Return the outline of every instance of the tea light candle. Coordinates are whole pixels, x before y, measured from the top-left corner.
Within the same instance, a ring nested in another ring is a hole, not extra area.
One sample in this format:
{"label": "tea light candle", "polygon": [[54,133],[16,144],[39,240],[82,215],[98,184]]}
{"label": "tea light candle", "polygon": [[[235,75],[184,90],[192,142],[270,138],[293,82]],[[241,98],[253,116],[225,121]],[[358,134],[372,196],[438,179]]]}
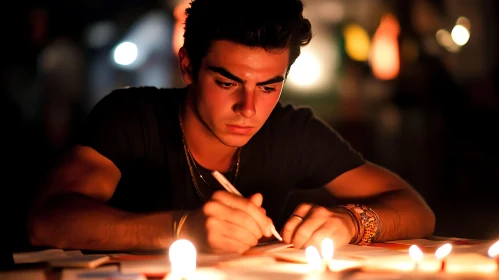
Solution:
{"label": "tea light candle", "polygon": [[195,246],[190,241],[183,239],[173,242],[169,249],[169,257],[171,265],[171,271],[163,280],[218,280],[227,279],[226,274],[219,270],[219,269],[207,267],[197,268],[197,252]]}
{"label": "tea light candle", "polygon": [[326,274],[328,279],[331,279],[335,273],[343,271],[350,269],[360,268],[362,264],[358,261],[344,260],[337,260],[333,259],[334,253],[334,245],[333,241],[329,238],[324,238],[321,244],[321,250],[320,254],[316,248],[312,246],[307,247],[305,251],[307,262],[312,271],[306,279],[311,279],[320,278]]}
{"label": "tea light candle", "polygon": [[409,255],[411,258],[414,264],[413,269],[415,271],[419,269],[419,264],[422,260],[424,255],[423,254],[423,253],[417,245],[411,245],[409,249]]}
{"label": "tea light candle", "polygon": [[313,246],[308,246],[305,251],[306,258],[307,262],[312,269],[312,270],[317,272],[321,272],[325,269],[322,262],[321,257],[317,249]]}
{"label": "tea light candle", "polygon": [[489,247],[488,254],[488,256],[496,261],[497,269],[498,271],[499,269],[499,241],[498,241]]}
{"label": "tea light candle", "polygon": [[193,244],[189,241],[184,239],[180,239],[175,241],[169,248],[169,257],[171,265],[171,272],[168,279],[186,279],[193,275],[196,269],[197,252]]}
{"label": "tea light candle", "polygon": [[440,261],[440,270],[441,272],[445,271],[445,258],[449,255],[452,250],[452,245],[448,243],[447,243],[438,248],[435,253],[435,257]]}
{"label": "tea light candle", "polygon": [[333,241],[329,238],[324,238],[321,244],[321,254],[323,259],[324,265],[325,266],[329,268],[331,268],[332,264],[332,260],[334,255],[334,245]]}
{"label": "tea light candle", "polygon": [[325,267],[318,250],[313,246],[308,246],[305,250],[306,259],[308,264],[311,269],[310,273],[306,275],[305,279],[310,280],[314,280],[322,278],[322,276],[325,270]]}
{"label": "tea light candle", "polygon": [[497,266],[496,261],[486,256],[482,253],[476,252],[465,252],[461,253],[457,253],[450,255],[447,257],[445,270],[446,274],[452,274],[485,275],[493,273],[495,274],[497,270]]}

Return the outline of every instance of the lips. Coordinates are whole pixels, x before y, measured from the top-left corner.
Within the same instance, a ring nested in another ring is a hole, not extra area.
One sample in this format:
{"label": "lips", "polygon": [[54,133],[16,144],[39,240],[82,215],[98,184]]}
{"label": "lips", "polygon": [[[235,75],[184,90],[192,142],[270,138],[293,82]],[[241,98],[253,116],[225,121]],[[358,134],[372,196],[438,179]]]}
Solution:
{"label": "lips", "polygon": [[227,125],[228,130],[233,134],[244,135],[250,134],[253,129],[254,128],[249,126],[231,125]]}

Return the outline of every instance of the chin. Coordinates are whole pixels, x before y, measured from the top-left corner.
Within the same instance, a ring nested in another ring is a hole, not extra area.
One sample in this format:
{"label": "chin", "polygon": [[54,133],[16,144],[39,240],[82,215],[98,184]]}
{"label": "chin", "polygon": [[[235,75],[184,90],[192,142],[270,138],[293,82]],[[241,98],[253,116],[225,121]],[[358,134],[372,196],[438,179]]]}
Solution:
{"label": "chin", "polygon": [[251,138],[253,136],[230,135],[225,135],[221,137],[218,137],[221,142],[225,145],[231,147],[241,147],[247,144]]}

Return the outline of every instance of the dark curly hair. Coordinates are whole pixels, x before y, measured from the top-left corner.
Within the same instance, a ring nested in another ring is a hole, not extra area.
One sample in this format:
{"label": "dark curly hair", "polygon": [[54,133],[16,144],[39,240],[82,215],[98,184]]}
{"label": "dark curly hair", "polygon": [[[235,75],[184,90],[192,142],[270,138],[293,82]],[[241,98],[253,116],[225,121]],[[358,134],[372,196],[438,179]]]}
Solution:
{"label": "dark curly hair", "polygon": [[269,51],[280,49],[289,48],[290,54],[288,70],[300,54],[301,47],[306,46],[312,38],[311,24],[308,19],[303,17],[303,4],[301,0],[192,0],[189,8],[186,9],[186,16],[184,38],[184,47],[190,57],[194,78],[196,78],[202,59],[207,53],[213,41],[220,40],[226,40],[251,47],[259,47]]}

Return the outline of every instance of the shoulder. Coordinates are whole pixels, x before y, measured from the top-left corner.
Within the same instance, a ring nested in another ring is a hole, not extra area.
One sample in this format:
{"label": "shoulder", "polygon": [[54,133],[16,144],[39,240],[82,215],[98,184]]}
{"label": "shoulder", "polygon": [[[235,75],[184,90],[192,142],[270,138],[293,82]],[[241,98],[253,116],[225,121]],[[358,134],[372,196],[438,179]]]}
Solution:
{"label": "shoulder", "polygon": [[92,113],[116,114],[123,113],[140,113],[138,112],[148,113],[153,112],[164,106],[169,106],[179,101],[183,95],[184,89],[177,88],[167,89],[152,87],[127,87],[114,90],[99,100],[92,110]]}
{"label": "shoulder", "polygon": [[337,131],[328,123],[321,118],[308,106],[296,106],[292,104],[288,104],[284,105],[279,103],[272,112],[266,124],[266,130],[271,132],[274,137],[278,138],[293,139],[295,143],[299,138],[302,141],[315,141],[316,138],[341,138]]}
{"label": "shoulder", "polygon": [[271,114],[268,119],[268,124],[273,127],[278,127],[282,128],[289,127],[298,128],[302,125],[304,125],[312,119],[317,120],[313,111],[310,107],[302,106],[296,106],[292,104],[288,104],[284,105],[279,102],[276,106]]}
{"label": "shoulder", "polygon": [[179,100],[183,95],[181,89],[160,89],[152,87],[130,87],[114,90],[104,97],[96,104],[88,115],[79,134],[78,143],[93,148],[120,166],[125,161],[123,155],[143,155],[147,153],[154,154],[162,154],[155,152],[162,147],[163,135],[167,135],[173,126],[173,119],[169,115],[178,114],[178,107],[173,100]]}
{"label": "shoulder", "polygon": [[177,91],[181,91],[181,89],[167,89],[152,87],[127,87],[114,90],[102,98],[97,104],[131,104],[138,105],[146,103],[154,103],[163,99],[168,98],[172,99],[177,94],[169,94]]}
{"label": "shoulder", "polygon": [[[290,143],[297,144],[296,139],[302,139],[311,133],[310,129],[311,125],[315,127],[317,125],[317,121],[311,121],[316,119],[311,108],[308,107],[296,106],[292,104],[288,104],[284,105],[279,102],[274,109],[261,129],[252,142],[259,143],[266,143],[262,145],[275,145],[280,148],[284,148],[283,143]],[[295,141],[289,141],[289,139],[293,139]]]}

